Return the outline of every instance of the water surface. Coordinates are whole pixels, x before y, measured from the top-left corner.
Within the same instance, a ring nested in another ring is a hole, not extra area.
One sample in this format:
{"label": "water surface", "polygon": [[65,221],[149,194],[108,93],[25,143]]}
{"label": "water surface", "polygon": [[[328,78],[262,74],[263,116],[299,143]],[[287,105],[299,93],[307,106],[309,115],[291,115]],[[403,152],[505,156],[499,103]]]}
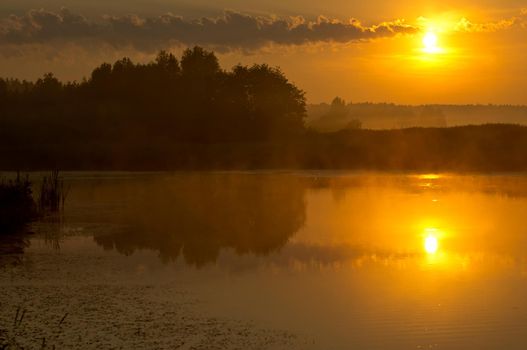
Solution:
{"label": "water surface", "polygon": [[[35,223],[32,234],[2,244],[2,272],[16,277],[30,270],[37,271],[46,281],[46,273],[66,280],[74,274],[84,274],[91,283],[147,283],[158,286],[173,282],[197,300],[195,312],[210,317],[248,322],[258,327],[282,330],[302,340],[302,348],[327,349],[527,349],[527,177],[516,175],[483,176],[469,175],[370,174],[303,172],[230,173],[67,173],[65,182],[71,187],[64,218]],[[63,266],[65,260],[77,268]],[[120,273],[111,274],[116,265]]]}

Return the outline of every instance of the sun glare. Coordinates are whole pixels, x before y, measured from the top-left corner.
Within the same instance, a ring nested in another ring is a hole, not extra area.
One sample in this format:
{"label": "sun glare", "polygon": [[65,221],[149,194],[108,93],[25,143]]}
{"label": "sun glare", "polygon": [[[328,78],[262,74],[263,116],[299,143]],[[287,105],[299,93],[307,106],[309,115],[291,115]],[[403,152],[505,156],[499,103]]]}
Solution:
{"label": "sun glare", "polygon": [[425,251],[429,254],[435,254],[437,251],[439,247],[438,238],[431,232],[425,237],[424,242],[424,247]]}
{"label": "sun glare", "polygon": [[424,44],[424,48],[423,50],[428,53],[437,53],[441,51],[441,49],[437,46],[438,44],[438,38],[437,34],[431,31],[429,31],[423,36],[422,40],[423,46]]}

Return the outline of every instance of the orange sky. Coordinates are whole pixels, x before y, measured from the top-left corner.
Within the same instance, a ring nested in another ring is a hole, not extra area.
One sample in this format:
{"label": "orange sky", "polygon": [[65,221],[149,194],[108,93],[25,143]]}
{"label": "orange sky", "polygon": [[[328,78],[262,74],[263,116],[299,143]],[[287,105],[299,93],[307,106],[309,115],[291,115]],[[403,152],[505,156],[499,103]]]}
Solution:
{"label": "orange sky", "polygon": [[[202,0],[184,1],[162,0],[101,1],[71,0],[66,3],[50,0],[43,6],[42,1],[24,1],[4,0],[0,6],[0,75],[33,79],[51,70],[60,78],[78,80],[88,75],[94,66],[104,61],[112,61],[125,55],[139,61],[149,61],[158,49],[168,48],[179,54],[184,46],[198,44],[216,50],[225,69],[239,62],[246,64],[264,62],[281,67],[290,79],[307,92],[309,102],[328,101],[338,95],[349,101],[391,102],[409,104],[434,103],[466,103],[527,104],[527,5],[524,0],[442,1],[399,1],[373,0],[366,2],[331,0],[323,2],[258,0],[249,2],[236,0]],[[424,50],[423,36],[430,31],[437,37],[436,50]]]}

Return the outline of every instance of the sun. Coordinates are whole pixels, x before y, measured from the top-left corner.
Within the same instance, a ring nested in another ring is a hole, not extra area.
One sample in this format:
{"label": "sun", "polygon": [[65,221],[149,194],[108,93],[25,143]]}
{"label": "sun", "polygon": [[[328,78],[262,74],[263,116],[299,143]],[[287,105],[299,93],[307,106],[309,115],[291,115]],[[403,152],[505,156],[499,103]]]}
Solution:
{"label": "sun", "polygon": [[437,53],[441,51],[441,49],[437,46],[438,44],[438,38],[437,34],[432,31],[427,31],[429,32],[426,32],[422,39],[422,42],[424,46],[424,52],[431,53]]}
{"label": "sun", "polygon": [[436,47],[437,43],[437,36],[435,33],[431,32],[428,32],[424,35],[423,40],[423,44],[424,44],[426,48],[431,49]]}

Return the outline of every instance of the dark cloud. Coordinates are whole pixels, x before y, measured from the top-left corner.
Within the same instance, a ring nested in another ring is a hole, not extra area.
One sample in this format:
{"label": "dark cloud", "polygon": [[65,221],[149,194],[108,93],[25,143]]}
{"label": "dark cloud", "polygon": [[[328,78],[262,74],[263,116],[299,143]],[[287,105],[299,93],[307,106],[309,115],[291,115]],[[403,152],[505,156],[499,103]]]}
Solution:
{"label": "dark cloud", "polygon": [[131,46],[140,51],[151,51],[177,44],[182,45],[197,45],[210,46],[227,50],[254,50],[270,44],[289,45],[298,45],[316,43],[346,43],[371,40],[377,38],[390,37],[400,34],[416,33],[419,29],[400,20],[367,26],[354,19],[347,21],[329,19],[321,16],[317,20],[309,21],[301,17],[291,17],[255,16],[227,10],[222,16],[214,18],[187,19],[173,14],[144,18],[136,15],[118,16],[103,16],[96,21],[63,8],[59,13],[42,10],[32,10],[21,16],[12,15],[0,20],[0,45],[44,44],[54,42],[80,43],[84,41],[97,41],[119,47]]}

